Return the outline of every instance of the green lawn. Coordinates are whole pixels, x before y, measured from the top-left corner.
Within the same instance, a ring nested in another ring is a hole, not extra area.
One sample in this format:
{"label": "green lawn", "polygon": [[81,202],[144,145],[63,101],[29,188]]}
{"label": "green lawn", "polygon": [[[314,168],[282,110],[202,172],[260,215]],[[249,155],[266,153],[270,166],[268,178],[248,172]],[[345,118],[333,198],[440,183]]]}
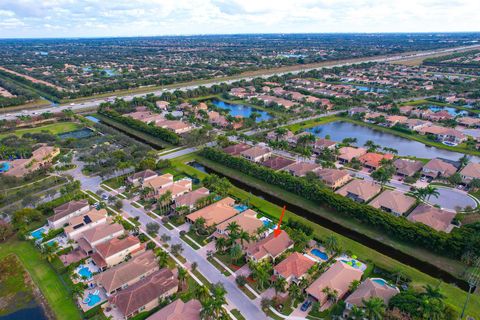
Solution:
{"label": "green lawn", "polygon": [[[324,238],[333,233],[338,239],[342,247],[352,252],[361,259],[374,264],[383,269],[388,270],[393,272],[400,271],[407,276],[412,279],[412,286],[418,288],[426,284],[439,285],[442,291],[447,297],[446,301],[454,307],[457,311],[461,311],[461,308],[466,297],[466,292],[453,285],[441,282],[441,280],[432,277],[414,268],[401,263],[368,247],[299,216],[286,210],[284,219],[296,219],[313,227],[317,237]],[[263,199],[259,198],[244,190],[234,187],[231,191],[232,196],[241,199],[249,199],[250,204],[258,211],[262,211],[274,218],[279,218],[282,208]],[[194,156],[190,155],[181,158],[175,159],[174,163],[177,169],[201,178],[208,175],[181,162],[195,160]],[[414,252],[419,256],[434,262],[442,262],[443,258],[432,254],[426,250],[422,250],[417,248],[413,248],[407,244],[399,244],[403,250],[410,253]],[[468,314],[473,316],[480,317],[480,297],[477,295],[472,295],[468,309]],[[268,188],[276,193],[286,200],[289,197],[295,196],[273,186],[269,185]],[[304,199],[298,197],[290,201],[298,204],[311,206],[312,205],[318,206],[313,203],[309,203]],[[215,168],[225,173],[228,168],[223,167],[216,163]],[[250,182],[255,181],[255,187],[259,187],[259,180],[248,177]],[[454,269],[459,273],[462,265],[458,262]],[[388,240],[383,234],[380,239],[389,244]],[[355,230],[360,231],[365,231],[356,223],[357,227]],[[199,159],[202,163],[204,159]],[[451,262],[451,258],[446,260]]]}
{"label": "green lawn", "polygon": [[238,320],[245,320],[245,316],[244,318],[243,316],[240,312],[240,311],[236,309],[232,309],[234,310],[231,310],[231,312],[237,319]]}
{"label": "green lawn", "polygon": [[31,128],[18,129],[14,131],[0,134],[0,139],[4,137],[9,135],[14,134],[18,136],[21,136],[26,133],[38,133],[44,131],[48,131],[52,134],[58,134],[71,131],[77,130],[83,127],[81,124],[73,122],[59,122],[57,123],[49,124],[37,127]]}
{"label": "green lawn", "polygon": [[46,261],[42,259],[40,254],[31,243],[23,241],[11,240],[0,245],[0,258],[3,258],[10,254],[16,254],[32,278],[34,282],[40,289],[57,319],[63,319],[67,320],[74,319],[81,319],[81,315],[72,299],[72,295],[62,283],[59,275],[56,274],[52,268]]}

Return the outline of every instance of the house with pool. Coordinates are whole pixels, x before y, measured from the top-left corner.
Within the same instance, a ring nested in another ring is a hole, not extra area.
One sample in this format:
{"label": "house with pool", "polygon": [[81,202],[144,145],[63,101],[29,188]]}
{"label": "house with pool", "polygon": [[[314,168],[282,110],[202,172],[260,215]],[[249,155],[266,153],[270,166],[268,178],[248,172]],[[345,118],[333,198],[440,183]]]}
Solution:
{"label": "house with pool", "polygon": [[317,263],[316,261],[306,255],[296,252],[294,252],[285,259],[278,264],[273,268],[274,272],[273,277],[281,277],[285,279],[289,284],[293,282],[297,283],[304,278],[310,268]]}
{"label": "house with pool", "polygon": [[338,260],[325,272],[306,289],[307,294],[312,298],[320,303],[321,309],[323,310],[329,307],[330,303],[324,290],[327,287],[332,290],[336,290],[338,294],[338,299],[342,299],[349,290],[350,285],[354,280],[360,281],[363,275],[363,271],[340,260]]}
{"label": "house with pool", "polygon": [[349,295],[345,301],[346,303],[345,315],[347,315],[354,306],[360,307],[364,307],[363,301],[368,300],[373,297],[377,297],[382,299],[385,305],[389,305],[388,304],[391,298],[399,293],[399,289],[395,286],[389,284],[386,280],[379,278],[368,278],[362,282],[354,292]]}
{"label": "house with pool", "polygon": [[207,188],[203,187],[194,190],[186,193],[176,197],[175,196],[174,203],[175,208],[185,207],[189,209],[189,210],[193,210],[197,204],[197,201],[208,196],[209,196],[210,192]]}
{"label": "house with pool", "polygon": [[127,178],[127,181],[135,186],[139,186],[141,185],[145,182],[150,180],[158,176],[158,175],[155,171],[148,169],[135,173]]}
{"label": "house with pool", "polygon": [[47,219],[49,227],[53,229],[61,228],[65,226],[72,217],[78,216],[85,213],[89,211],[90,207],[88,202],[85,198],[81,200],[68,202],[53,209],[54,213],[52,216]]}
{"label": "house with pool", "polygon": [[208,227],[217,225],[235,216],[239,211],[235,207],[235,199],[227,197],[196,211],[186,216],[187,221],[193,224],[197,219],[202,218],[205,220],[205,225]]}
{"label": "house with pool", "polygon": [[81,237],[84,232],[88,230],[104,224],[107,222],[107,210],[103,209],[97,210],[95,207],[87,212],[69,219],[65,228],[64,226],[64,232],[69,240],[76,240]]}
{"label": "house with pool", "polygon": [[107,269],[120,263],[124,261],[127,257],[134,256],[141,253],[145,251],[145,245],[141,243],[137,237],[132,236],[128,236],[122,239],[115,238],[106,242],[99,244],[95,247],[94,252],[91,257],[96,265],[103,270]]}
{"label": "house with pool", "polygon": [[105,242],[124,235],[125,231],[122,225],[115,223],[108,223],[99,225],[82,233],[77,240],[79,246],[86,254],[90,254],[94,252],[94,248],[98,245]]}
{"label": "house with pool", "polygon": [[[213,235],[217,238],[222,237],[227,237],[229,232],[228,231],[228,226],[232,223],[237,223],[241,230],[246,231],[249,235],[253,236],[258,234],[258,230],[264,225],[263,221],[257,218],[257,213],[250,209],[248,209],[228,219],[221,223],[216,226],[216,231]],[[258,236],[263,237],[266,235],[264,234]]]}

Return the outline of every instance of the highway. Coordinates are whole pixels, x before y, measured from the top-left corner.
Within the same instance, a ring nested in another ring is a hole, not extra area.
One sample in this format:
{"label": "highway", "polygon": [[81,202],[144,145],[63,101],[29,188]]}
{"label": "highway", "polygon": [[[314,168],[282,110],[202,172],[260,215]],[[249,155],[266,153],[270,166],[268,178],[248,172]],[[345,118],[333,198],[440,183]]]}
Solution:
{"label": "highway", "polygon": [[266,70],[264,74],[253,76],[240,77],[228,80],[216,79],[212,79],[211,82],[168,89],[156,89],[149,92],[145,92],[134,94],[117,95],[113,93],[108,97],[98,98],[92,97],[92,99],[81,102],[58,105],[32,110],[24,110],[8,112],[4,111],[0,116],[0,120],[13,120],[22,115],[27,116],[32,116],[47,112],[58,112],[69,109],[75,112],[82,112],[82,110],[95,109],[102,103],[116,98],[120,98],[129,101],[136,97],[142,97],[148,94],[153,94],[158,96],[165,92],[172,92],[178,90],[187,90],[194,89],[201,86],[210,87],[216,84],[224,83],[228,84],[242,80],[250,81],[254,78],[262,77],[265,78],[275,75],[281,75],[290,73],[295,74],[311,70],[326,68],[330,68],[369,62],[389,62],[438,54],[468,49],[480,48],[480,45],[475,45],[471,46],[465,46],[452,48],[421,52],[410,54],[404,54],[386,57],[376,58],[367,57],[364,59],[353,62],[344,62],[337,64],[326,66],[307,68],[300,66],[297,70],[281,72],[273,70]]}

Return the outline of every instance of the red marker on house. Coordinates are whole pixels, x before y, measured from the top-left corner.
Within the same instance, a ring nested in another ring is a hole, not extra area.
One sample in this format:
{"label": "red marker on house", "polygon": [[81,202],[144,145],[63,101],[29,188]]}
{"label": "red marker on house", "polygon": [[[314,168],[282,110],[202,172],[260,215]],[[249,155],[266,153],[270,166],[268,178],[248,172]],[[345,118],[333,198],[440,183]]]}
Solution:
{"label": "red marker on house", "polygon": [[277,226],[275,230],[274,228],[274,236],[275,238],[279,236],[281,234],[281,230],[280,228],[282,221],[286,208],[286,206],[284,206],[282,212]]}

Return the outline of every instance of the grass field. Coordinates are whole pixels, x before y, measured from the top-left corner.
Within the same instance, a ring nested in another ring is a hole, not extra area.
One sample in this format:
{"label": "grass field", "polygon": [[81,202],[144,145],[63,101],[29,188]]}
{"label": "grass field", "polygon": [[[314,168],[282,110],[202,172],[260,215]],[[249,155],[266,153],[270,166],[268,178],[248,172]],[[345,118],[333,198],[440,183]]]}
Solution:
{"label": "grass field", "polygon": [[76,319],[81,319],[80,313],[72,299],[72,295],[62,283],[60,278],[46,261],[42,259],[38,250],[29,242],[12,239],[7,242],[0,244],[0,259],[14,253],[19,259],[32,278],[34,282],[41,291],[55,315],[56,319],[63,319],[67,320]]}
{"label": "grass field", "polygon": [[[374,264],[383,269],[402,273],[411,279],[413,287],[420,288],[424,285],[429,284],[440,287],[442,292],[447,296],[446,301],[454,307],[457,311],[461,311],[462,305],[466,298],[466,292],[453,285],[445,283],[438,279],[432,277],[414,268],[401,263],[368,247],[299,216],[287,210],[284,219],[295,219],[307,224],[314,228],[315,235],[320,238],[325,238],[332,233],[337,237],[342,247],[352,252],[361,259]],[[249,203],[258,210],[266,213],[275,218],[279,218],[282,208],[258,197],[254,196],[247,191],[234,187],[231,191],[231,195],[239,199],[248,199]],[[194,175],[200,178],[206,177],[206,174],[183,163],[196,159],[191,155],[176,159],[173,162],[178,170],[181,170],[190,175]],[[480,317],[480,297],[474,294],[471,298],[467,314],[477,317]],[[292,195],[269,184],[268,188],[277,191],[282,198],[290,197]],[[418,256],[430,257],[429,252],[424,250],[416,252]],[[215,164],[215,170],[221,170],[224,174],[228,168],[223,167],[219,164]],[[306,201],[302,198],[298,198],[291,200],[295,203],[303,205]],[[419,250],[405,245],[404,250]],[[462,265],[458,264],[457,273]],[[386,241],[385,236],[381,239]],[[260,187],[257,184],[253,187]],[[197,160],[202,161],[202,159],[197,158]],[[436,258],[441,260],[441,256]],[[257,179],[255,183],[259,183]]]}
{"label": "grass field", "polygon": [[6,136],[13,134],[20,136],[27,133],[38,133],[43,131],[47,131],[54,135],[58,134],[71,131],[77,130],[83,127],[81,124],[73,122],[56,122],[58,123],[49,124],[37,127],[30,128],[26,128],[18,129],[14,131],[6,133],[0,133],[0,139]]}

